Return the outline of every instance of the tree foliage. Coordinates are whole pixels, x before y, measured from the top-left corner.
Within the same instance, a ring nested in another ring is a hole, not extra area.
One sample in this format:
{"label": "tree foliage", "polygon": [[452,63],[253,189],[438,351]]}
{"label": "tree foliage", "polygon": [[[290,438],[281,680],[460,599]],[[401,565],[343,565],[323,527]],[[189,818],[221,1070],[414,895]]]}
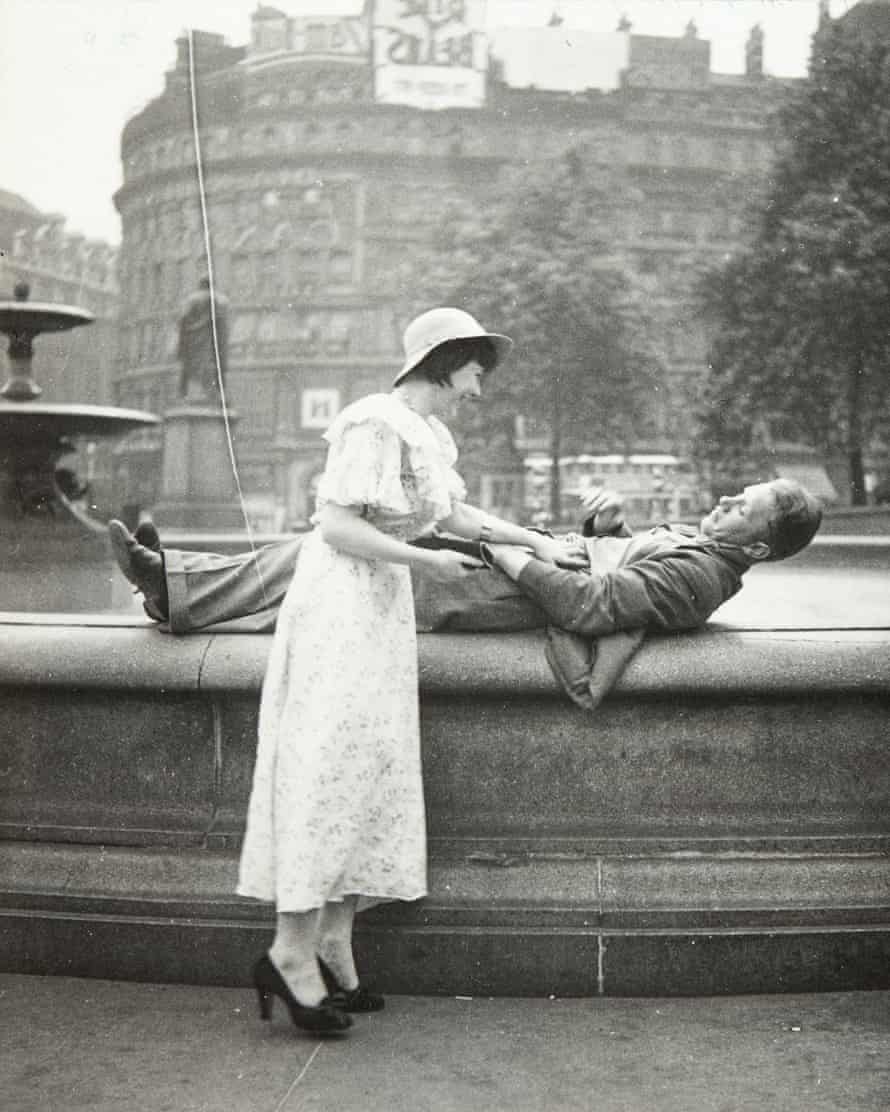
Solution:
{"label": "tree foliage", "polygon": [[765,204],[754,220],[746,247],[702,283],[702,307],[713,329],[709,379],[701,419],[700,453],[721,473],[737,480],[756,451],[757,431],[766,419],[781,433],[827,452],[846,452],[854,502],[865,501],[862,454],[882,422],[890,394],[890,17],[880,35],[851,17],[825,25],[815,37],[808,78],[791,93],[779,116],[781,142]]}
{"label": "tree foliage", "polygon": [[[614,185],[591,171],[582,151],[576,150],[554,163],[530,170],[528,166],[506,168],[490,203],[480,208],[453,203],[435,229],[430,254],[413,267],[412,307],[419,311],[434,304],[451,304],[467,309],[489,329],[511,334],[517,345],[507,364],[486,381],[486,402],[461,421],[459,429],[466,447],[481,447],[495,429],[521,414],[548,430],[553,456],[570,450],[605,451],[619,449],[648,432],[652,392],[658,390],[658,367],[643,299],[611,251]],[[558,516],[558,492],[554,490],[551,511]]]}

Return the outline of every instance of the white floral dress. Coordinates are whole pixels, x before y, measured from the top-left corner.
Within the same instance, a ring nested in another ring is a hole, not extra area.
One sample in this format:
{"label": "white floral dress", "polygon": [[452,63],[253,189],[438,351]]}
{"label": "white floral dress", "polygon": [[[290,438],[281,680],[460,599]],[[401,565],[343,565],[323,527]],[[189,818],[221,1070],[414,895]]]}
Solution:
{"label": "white floral dress", "polygon": [[[409,567],[347,555],[324,543],[317,527],[304,542],[291,585],[281,606],[261,697],[258,747],[237,891],[242,895],[275,902],[278,911],[305,911],[352,894],[375,900],[419,898],[426,893],[426,837],[420,751],[415,620]],[[381,531],[403,540],[414,539],[451,513],[453,501],[465,498],[465,488],[453,468],[458,454],[448,429],[435,418],[423,419],[391,393],[368,396],[344,409],[324,435],[330,443],[325,471],[318,487],[318,509],[328,501],[357,508]]]}

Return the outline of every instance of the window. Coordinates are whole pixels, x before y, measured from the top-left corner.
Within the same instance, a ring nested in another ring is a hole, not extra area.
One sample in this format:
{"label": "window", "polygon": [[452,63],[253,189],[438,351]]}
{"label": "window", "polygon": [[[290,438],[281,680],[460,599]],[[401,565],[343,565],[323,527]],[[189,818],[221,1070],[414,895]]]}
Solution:
{"label": "window", "polygon": [[324,339],[326,350],[331,354],[347,354],[350,348],[351,328],[351,317],[345,313],[332,313],[326,323]]}
{"label": "window", "polygon": [[692,212],[685,210],[675,211],[671,214],[671,231],[673,235],[678,238],[695,239],[696,233],[696,220],[695,216]]}
{"label": "window", "polygon": [[518,475],[482,474],[480,484],[480,502],[481,508],[498,516],[513,520],[517,518],[521,506],[522,480]]}
{"label": "window", "polygon": [[260,314],[257,335],[258,341],[262,343],[273,343],[279,339],[281,318],[279,312],[265,312]]}
{"label": "window", "polygon": [[231,332],[231,339],[232,343],[246,343],[254,338],[257,322],[257,318],[255,313],[245,312],[240,312],[235,314]]}
{"label": "window", "polygon": [[250,256],[244,253],[232,256],[232,281],[233,291],[237,296],[248,297],[254,293],[253,268],[253,263]]}
{"label": "window", "polygon": [[[644,238],[658,238],[662,233],[662,213],[657,209],[651,208],[642,214],[641,225],[641,236]],[[652,265],[647,265],[646,269],[649,273],[655,269],[653,256],[643,256]]]}
{"label": "window", "polygon": [[276,251],[266,251],[259,256],[259,291],[260,295],[267,298],[275,294],[280,286],[279,257]]}
{"label": "window", "polygon": [[177,283],[179,297],[183,298],[192,292],[192,287],[193,283],[191,259],[188,256],[178,259],[177,270],[178,268]]}
{"label": "window", "polygon": [[713,140],[712,145],[712,162],[717,168],[724,169],[728,169],[730,162],[730,146],[727,140],[723,137],[718,137]]}
{"label": "window", "polygon": [[340,250],[332,252],[330,257],[331,271],[331,275],[332,279],[342,282],[347,282],[352,280],[352,272],[353,260],[351,251]]}

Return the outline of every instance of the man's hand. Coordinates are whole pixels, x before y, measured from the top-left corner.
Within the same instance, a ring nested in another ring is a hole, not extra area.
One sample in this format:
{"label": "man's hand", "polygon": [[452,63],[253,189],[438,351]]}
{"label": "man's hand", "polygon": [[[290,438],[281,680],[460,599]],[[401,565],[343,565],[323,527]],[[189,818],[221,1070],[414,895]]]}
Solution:
{"label": "man's hand", "polygon": [[594,535],[603,536],[612,532],[624,523],[623,498],[618,492],[597,486],[591,488],[580,497],[585,519],[592,522]]}
{"label": "man's hand", "polygon": [[446,584],[456,582],[485,567],[484,563],[472,556],[466,555],[451,549],[441,549],[437,550],[424,550],[423,567],[429,577],[437,582]]}
{"label": "man's hand", "polygon": [[486,542],[484,546],[485,551],[489,554],[494,565],[515,581],[523,569],[533,557],[529,549],[517,545],[498,543]]}
{"label": "man's hand", "polygon": [[539,559],[569,569],[581,569],[588,566],[587,550],[577,539],[553,538],[542,535],[532,542],[531,546],[534,556]]}

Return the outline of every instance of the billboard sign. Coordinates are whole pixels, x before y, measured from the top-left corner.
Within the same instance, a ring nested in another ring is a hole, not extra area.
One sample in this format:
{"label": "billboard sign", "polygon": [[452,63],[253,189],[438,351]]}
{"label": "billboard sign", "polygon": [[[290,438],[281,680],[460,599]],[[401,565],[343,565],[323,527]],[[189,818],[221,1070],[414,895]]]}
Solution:
{"label": "billboard sign", "polygon": [[369,48],[367,24],[362,17],[294,17],[291,22],[291,49],[300,54],[321,57],[344,57],[367,58]]}
{"label": "billboard sign", "polygon": [[486,74],[488,63],[488,41],[485,29],[485,0],[376,0],[373,10],[373,48],[375,96],[378,102],[408,105],[424,109],[438,109],[456,107],[480,107],[484,104]]}
{"label": "billboard sign", "polygon": [[303,389],[301,397],[301,424],[302,428],[319,429],[326,429],[337,415],[340,408],[340,402],[339,391],[335,389],[317,389]]}

